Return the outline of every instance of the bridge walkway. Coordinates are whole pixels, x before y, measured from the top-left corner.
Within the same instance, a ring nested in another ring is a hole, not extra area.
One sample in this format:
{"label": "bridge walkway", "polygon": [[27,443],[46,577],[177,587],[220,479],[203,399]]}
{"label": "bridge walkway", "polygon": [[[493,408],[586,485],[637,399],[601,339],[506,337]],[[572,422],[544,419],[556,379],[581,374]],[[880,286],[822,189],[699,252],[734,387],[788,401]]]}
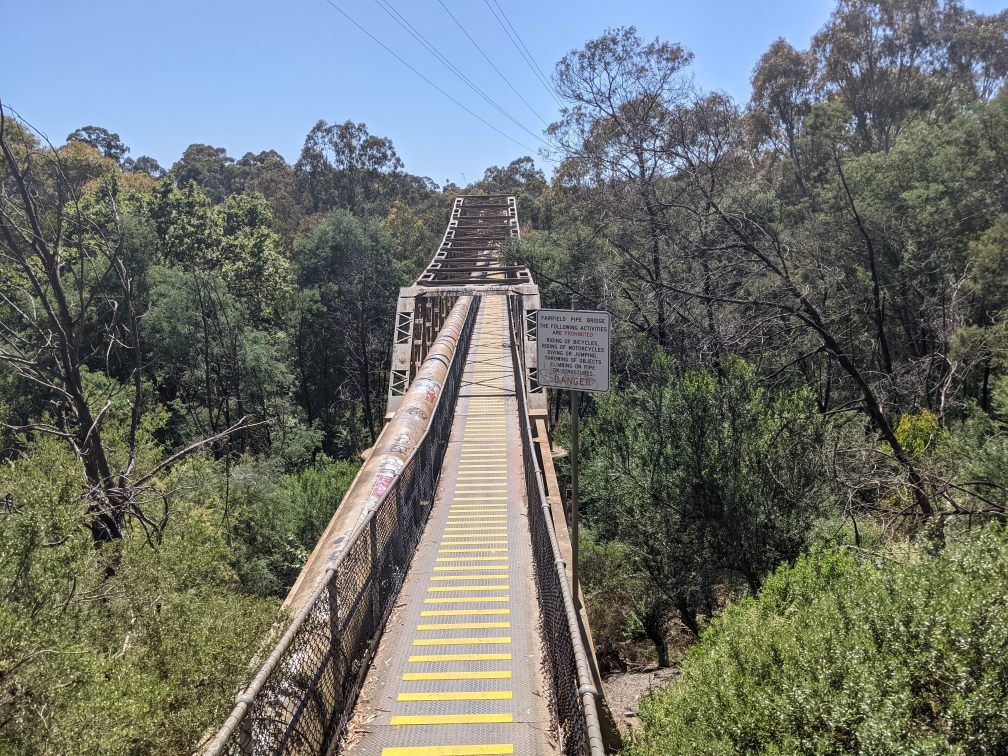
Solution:
{"label": "bridge walkway", "polygon": [[560,752],[550,717],[540,633],[540,615],[533,570],[519,426],[505,296],[484,296],[477,319],[432,512],[356,705],[341,751],[366,756],[490,756],[498,754],[554,754]]}

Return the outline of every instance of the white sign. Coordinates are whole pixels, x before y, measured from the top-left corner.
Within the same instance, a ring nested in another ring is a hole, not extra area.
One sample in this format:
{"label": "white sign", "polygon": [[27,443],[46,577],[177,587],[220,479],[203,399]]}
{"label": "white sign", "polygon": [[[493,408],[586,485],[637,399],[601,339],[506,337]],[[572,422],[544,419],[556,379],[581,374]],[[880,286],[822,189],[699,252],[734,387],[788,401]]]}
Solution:
{"label": "white sign", "polygon": [[539,385],[547,387],[601,393],[609,391],[610,375],[610,342],[611,318],[609,313],[602,311],[574,310],[538,310],[537,315],[537,378]]}

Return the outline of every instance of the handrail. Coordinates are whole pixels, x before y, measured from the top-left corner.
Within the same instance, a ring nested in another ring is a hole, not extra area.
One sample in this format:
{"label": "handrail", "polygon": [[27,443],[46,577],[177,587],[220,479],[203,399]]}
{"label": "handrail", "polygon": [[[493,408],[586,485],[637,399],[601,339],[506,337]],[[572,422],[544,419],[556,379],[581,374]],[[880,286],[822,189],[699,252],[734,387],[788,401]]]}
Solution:
{"label": "handrail", "polygon": [[[534,451],[535,447],[528,415],[523,362],[519,352],[521,341],[520,320],[511,304],[515,299],[509,298],[509,322],[511,329],[512,359],[522,441],[531,532],[544,629],[546,652],[549,657],[555,710],[561,727],[567,726],[567,733],[561,732],[564,753],[601,756],[605,754],[596,702],[597,691],[593,684],[581,636],[579,622],[566,572],[566,563],[562,556],[543,482],[543,475]],[[549,623],[557,618],[547,616],[550,610],[547,594],[552,585],[544,585],[548,566],[551,561],[555,578],[555,587],[559,588],[568,638],[564,639],[550,632]],[[576,693],[571,687],[574,675],[561,657],[564,640],[568,640],[576,671]],[[564,693],[579,700],[581,712],[569,711],[570,722],[564,722]],[[549,553],[539,553],[545,549],[537,548],[536,523],[548,533]],[[584,716],[578,728],[577,713]]]}
{"label": "handrail", "polygon": [[[428,515],[451,426],[454,409],[479,304],[479,296],[469,301],[460,300],[455,307],[469,307],[445,378],[426,429],[394,478],[347,538],[345,547],[331,562],[250,685],[238,697],[235,707],[202,755],[315,754],[334,751],[351,710]],[[272,687],[266,686],[284,661],[287,667]],[[302,722],[314,712],[316,720]]]}

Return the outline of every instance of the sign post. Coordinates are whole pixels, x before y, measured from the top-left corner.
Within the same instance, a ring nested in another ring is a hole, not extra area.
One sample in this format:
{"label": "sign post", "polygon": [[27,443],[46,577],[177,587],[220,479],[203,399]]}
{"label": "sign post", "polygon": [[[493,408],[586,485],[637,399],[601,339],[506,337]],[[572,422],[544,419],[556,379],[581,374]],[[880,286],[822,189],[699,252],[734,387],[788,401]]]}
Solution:
{"label": "sign post", "polygon": [[579,511],[578,506],[579,392],[603,393],[609,391],[611,316],[605,311],[578,311],[577,296],[572,296],[571,310],[539,310],[537,314],[537,373],[539,386],[571,390],[571,461],[572,465],[571,488],[572,589],[575,606],[580,609],[578,582]]}

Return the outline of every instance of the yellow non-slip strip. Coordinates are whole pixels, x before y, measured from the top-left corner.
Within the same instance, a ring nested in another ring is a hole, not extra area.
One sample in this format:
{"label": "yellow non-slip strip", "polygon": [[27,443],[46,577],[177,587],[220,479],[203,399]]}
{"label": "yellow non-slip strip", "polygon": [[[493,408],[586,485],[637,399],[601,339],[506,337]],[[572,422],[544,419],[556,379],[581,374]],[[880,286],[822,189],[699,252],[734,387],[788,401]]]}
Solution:
{"label": "yellow non-slip strip", "polygon": [[466,524],[504,523],[508,521],[506,516],[486,516],[464,515],[450,516],[447,519],[447,524],[457,525]]}
{"label": "yellow non-slip strip", "polygon": [[436,586],[428,587],[427,592],[445,592],[468,591],[486,591],[509,590],[509,585],[505,584],[494,584],[496,585],[478,586]]}
{"label": "yellow non-slip strip", "polygon": [[[452,500],[456,502],[465,501],[508,501],[508,496],[477,496],[463,497],[455,496]],[[462,493],[476,493],[474,492],[466,491]]]}
{"label": "yellow non-slip strip", "polygon": [[454,526],[443,528],[443,536],[454,537],[479,534],[485,536],[495,537],[506,534],[508,527],[503,525],[481,526],[468,526],[458,527]]}
{"label": "yellow non-slip strip", "polygon": [[454,645],[507,645],[511,644],[511,636],[500,636],[498,637],[485,637],[481,638],[477,637],[459,638],[429,639],[416,639],[412,642],[414,646],[431,646]]}
{"label": "yellow non-slip strip", "polygon": [[433,663],[459,661],[511,661],[513,656],[509,653],[490,653],[488,654],[461,654],[429,655],[409,656],[409,662],[414,663]]}
{"label": "yellow non-slip strip", "polygon": [[464,714],[442,715],[393,716],[390,721],[390,725],[421,725],[444,724],[513,723],[513,714],[507,713],[505,714]]}
{"label": "yellow non-slip strip", "polygon": [[472,570],[507,570],[510,568],[506,565],[476,565],[474,566],[459,566],[455,567],[441,566],[433,568],[436,571],[449,571]]}
{"label": "yellow non-slip strip", "polygon": [[513,744],[474,744],[472,745],[431,746],[382,748],[382,756],[509,756],[514,753]]}
{"label": "yellow non-slip strip", "polygon": [[466,629],[511,628],[511,622],[466,622],[464,623],[449,623],[427,624],[421,624],[417,626],[417,631],[449,630],[460,629]]}
{"label": "yellow non-slip strip", "polygon": [[493,556],[491,557],[440,557],[436,558],[436,562],[477,561],[502,561],[507,562],[509,558],[505,556]]}
{"label": "yellow non-slip strip", "polygon": [[500,580],[506,577],[505,575],[490,573],[483,575],[468,575],[446,576],[432,576],[429,580],[436,581],[468,581],[491,580]]}
{"label": "yellow non-slip strip", "polygon": [[428,598],[424,599],[424,603],[432,604],[449,603],[480,603],[503,602],[509,602],[509,596],[501,597],[464,597],[442,598]]}
{"label": "yellow non-slip strip", "polygon": [[400,693],[396,699],[400,701],[448,701],[493,700],[513,700],[513,691],[452,691],[454,692],[416,693]]}
{"label": "yellow non-slip strip", "polygon": [[506,548],[480,548],[476,549],[439,549],[437,553],[505,553],[509,550]]}
{"label": "yellow non-slip strip", "polygon": [[481,672],[407,672],[401,677],[404,679],[511,679],[511,669],[492,669],[492,670]]}
{"label": "yellow non-slip strip", "polygon": [[420,612],[422,617],[435,616],[439,617],[446,616],[458,616],[509,615],[511,610],[507,608],[497,608],[495,609],[474,609],[452,610],[428,610]]}

